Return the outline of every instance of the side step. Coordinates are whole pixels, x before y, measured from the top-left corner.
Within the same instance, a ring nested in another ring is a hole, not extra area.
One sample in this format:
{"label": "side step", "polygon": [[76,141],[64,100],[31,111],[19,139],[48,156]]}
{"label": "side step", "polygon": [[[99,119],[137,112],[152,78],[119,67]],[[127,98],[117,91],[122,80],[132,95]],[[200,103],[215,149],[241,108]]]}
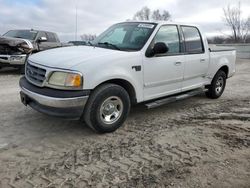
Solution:
{"label": "side step", "polygon": [[173,102],[185,99],[205,92],[209,89],[201,88],[200,88],[198,89],[193,90],[183,93],[182,93],[178,95],[170,96],[162,99],[156,100],[152,102],[145,104],[148,109],[159,107],[159,106]]}

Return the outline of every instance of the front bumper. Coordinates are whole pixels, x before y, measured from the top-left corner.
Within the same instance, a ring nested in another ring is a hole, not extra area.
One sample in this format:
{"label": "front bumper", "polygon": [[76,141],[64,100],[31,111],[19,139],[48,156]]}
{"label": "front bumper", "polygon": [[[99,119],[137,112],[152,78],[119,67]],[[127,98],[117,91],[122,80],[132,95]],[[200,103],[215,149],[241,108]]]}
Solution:
{"label": "front bumper", "polygon": [[79,119],[82,114],[90,92],[89,90],[77,91],[73,91],[59,90],[48,88],[40,88],[31,84],[27,81],[25,77],[22,77],[19,83],[21,90],[20,94],[23,104],[28,105],[34,109],[42,113],[49,115],[66,118],[73,119]]}
{"label": "front bumper", "polygon": [[0,66],[2,65],[6,66],[7,65],[11,66],[24,65],[26,60],[27,56],[26,54],[18,55],[4,55],[0,54]]}

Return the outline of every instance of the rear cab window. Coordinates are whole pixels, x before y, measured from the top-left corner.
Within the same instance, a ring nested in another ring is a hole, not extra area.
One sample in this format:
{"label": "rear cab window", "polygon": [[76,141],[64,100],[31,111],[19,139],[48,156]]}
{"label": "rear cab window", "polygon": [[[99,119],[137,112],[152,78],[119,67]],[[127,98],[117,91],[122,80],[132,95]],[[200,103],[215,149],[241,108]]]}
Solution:
{"label": "rear cab window", "polygon": [[181,27],[183,34],[185,42],[185,50],[187,54],[197,54],[204,53],[204,47],[201,35],[199,31],[196,27],[190,26],[181,26]]}

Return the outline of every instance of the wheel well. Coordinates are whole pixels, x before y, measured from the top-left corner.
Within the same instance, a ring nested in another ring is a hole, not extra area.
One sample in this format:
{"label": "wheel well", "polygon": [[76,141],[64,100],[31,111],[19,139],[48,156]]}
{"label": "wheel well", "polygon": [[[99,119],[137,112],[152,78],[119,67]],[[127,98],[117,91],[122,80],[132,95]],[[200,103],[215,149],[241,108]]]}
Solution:
{"label": "wheel well", "polygon": [[219,70],[221,70],[225,72],[227,77],[228,77],[228,73],[229,71],[228,66],[224,65],[226,66],[222,66]]}
{"label": "wheel well", "polygon": [[108,83],[116,84],[124,88],[128,93],[132,104],[136,104],[137,103],[136,94],[135,90],[132,84],[129,82],[125,80],[121,79],[114,79],[106,81],[101,84],[100,85]]}

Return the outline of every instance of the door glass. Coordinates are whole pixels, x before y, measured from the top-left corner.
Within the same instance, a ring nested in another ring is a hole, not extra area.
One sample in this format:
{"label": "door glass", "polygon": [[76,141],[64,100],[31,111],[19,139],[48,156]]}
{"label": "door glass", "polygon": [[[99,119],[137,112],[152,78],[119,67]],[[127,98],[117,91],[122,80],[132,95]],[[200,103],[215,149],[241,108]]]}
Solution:
{"label": "door glass", "polygon": [[43,37],[47,38],[46,33],[44,32],[39,32],[38,39],[42,39],[40,38]]}
{"label": "door glass", "polygon": [[202,40],[199,32],[197,28],[188,26],[182,26],[182,30],[184,35],[185,41],[186,52],[191,53],[203,53],[204,51],[203,45],[202,44]]}
{"label": "door glass", "polygon": [[168,25],[166,26],[162,26],[159,30],[155,37],[154,42],[155,43],[159,42],[163,42],[168,46],[169,50],[167,53],[168,54],[175,54],[180,52],[180,43],[178,30],[176,26]]}
{"label": "door glass", "polygon": [[56,39],[53,33],[49,33],[48,31],[47,36],[48,42],[56,42]]}

